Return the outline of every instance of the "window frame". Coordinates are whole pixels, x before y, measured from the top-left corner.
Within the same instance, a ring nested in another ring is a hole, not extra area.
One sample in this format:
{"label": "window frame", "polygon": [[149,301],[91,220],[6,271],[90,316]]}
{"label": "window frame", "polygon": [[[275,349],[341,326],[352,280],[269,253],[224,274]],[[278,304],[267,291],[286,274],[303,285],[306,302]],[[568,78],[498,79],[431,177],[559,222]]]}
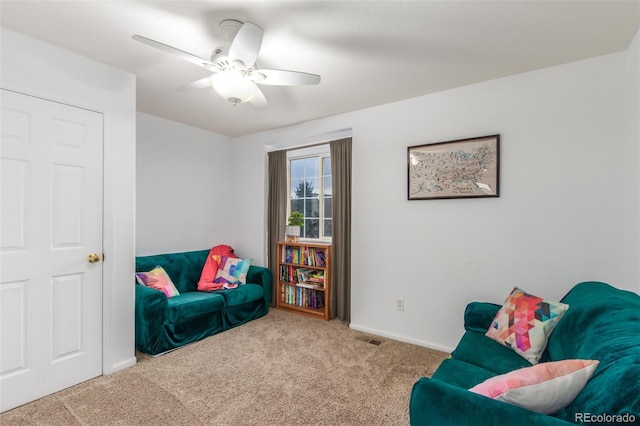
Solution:
{"label": "window frame", "polygon": [[[291,195],[292,190],[291,185],[291,162],[294,160],[300,160],[308,158],[318,158],[319,164],[318,172],[319,188],[319,214],[318,218],[319,222],[319,238],[315,238],[301,237],[301,241],[312,242],[332,242],[332,237],[323,237],[325,228],[324,201],[324,179],[323,158],[331,158],[330,153],[330,144],[323,144],[321,145],[287,151],[287,200],[286,217],[290,217],[292,200]],[[333,203],[333,189],[330,195]],[[332,181],[333,183],[333,177],[331,173]]]}

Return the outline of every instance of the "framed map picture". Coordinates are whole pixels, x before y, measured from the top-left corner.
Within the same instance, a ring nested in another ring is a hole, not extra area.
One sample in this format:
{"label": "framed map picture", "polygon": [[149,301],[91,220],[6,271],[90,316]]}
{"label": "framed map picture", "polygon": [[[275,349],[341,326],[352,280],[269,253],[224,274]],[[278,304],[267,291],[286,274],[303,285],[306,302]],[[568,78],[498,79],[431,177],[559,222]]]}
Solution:
{"label": "framed map picture", "polygon": [[413,146],[408,147],[408,200],[495,197],[499,197],[499,148],[500,134],[480,137]]}

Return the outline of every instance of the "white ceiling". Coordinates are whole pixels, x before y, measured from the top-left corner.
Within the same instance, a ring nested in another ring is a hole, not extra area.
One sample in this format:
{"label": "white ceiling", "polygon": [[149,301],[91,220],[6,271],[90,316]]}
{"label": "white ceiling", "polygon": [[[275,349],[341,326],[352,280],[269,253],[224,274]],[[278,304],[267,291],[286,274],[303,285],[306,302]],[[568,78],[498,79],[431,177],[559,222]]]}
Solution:
{"label": "white ceiling", "polygon": [[[2,26],[65,48],[137,75],[137,109],[143,112],[231,136],[237,136],[401,100],[478,82],[600,55],[625,50],[640,26],[640,1],[294,1],[4,1],[0,1],[0,21]],[[229,18],[256,23],[265,30],[258,65],[263,68],[286,69],[320,74],[322,78],[320,85],[292,87],[261,86],[269,104],[265,109],[244,104],[233,107],[210,89],[187,91],[176,89],[210,74],[205,69],[132,40],[132,34],[139,34],[208,59],[213,49],[227,42],[219,30],[219,22]]]}

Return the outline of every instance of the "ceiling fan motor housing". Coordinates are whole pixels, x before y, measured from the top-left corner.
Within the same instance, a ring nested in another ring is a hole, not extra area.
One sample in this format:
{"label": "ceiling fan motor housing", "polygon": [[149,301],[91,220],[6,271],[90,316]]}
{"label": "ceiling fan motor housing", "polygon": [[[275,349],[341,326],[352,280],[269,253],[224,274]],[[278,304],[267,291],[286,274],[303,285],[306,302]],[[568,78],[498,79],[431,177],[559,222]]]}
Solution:
{"label": "ceiling fan motor housing", "polygon": [[231,65],[230,61],[228,56],[229,46],[223,46],[215,49],[211,56],[211,61],[217,65],[223,70],[228,69]]}
{"label": "ceiling fan motor housing", "polygon": [[230,46],[221,46],[214,50],[211,56],[211,62],[212,62],[219,66],[221,70],[229,70],[248,71],[245,64],[239,60],[231,61],[228,54]]}

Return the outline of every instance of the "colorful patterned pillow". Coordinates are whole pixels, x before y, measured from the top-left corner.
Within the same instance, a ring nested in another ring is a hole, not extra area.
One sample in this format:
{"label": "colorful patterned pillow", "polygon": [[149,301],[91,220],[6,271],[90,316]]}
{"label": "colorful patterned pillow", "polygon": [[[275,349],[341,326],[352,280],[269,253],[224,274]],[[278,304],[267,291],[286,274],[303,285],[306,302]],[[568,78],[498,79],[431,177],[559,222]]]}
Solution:
{"label": "colorful patterned pillow", "polygon": [[162,291],[168,298],[176,296],[180,294],[166,271],[161,266],[157,266],[149,272],[136,272],[136,278],[138,283],[142,285]]}
{"label": "colorful patterned pillow", "polygon": [[225,288],[235,288],[241,284],[246,284],[246,279],[248,271],[252,261],[252,259],[247,259],[233,258],[225,256],[213,255],[212,259],[218,263],[218,268],[214,282],[217,283],[223,283]]}
{"label": "colorful patterned pillow", "polygon": [[527,293],[515,286],[501,309],[497,313],[489,329],[486,333],[486,336],[513,350],[532,364],[537,364],[547,344],[548,337],[569,307],[567,304],[545,300],[541,298]]}
{"label": "colorful patterned pillow", "polygon": [[233,258],[237,258],[234,250],[231,246],[225,245],[217,245],[210,250],[202,270],[200,279],[197,285],[197,291],[209,292],[224,289],[224,283],[217,283],[215,280],[219,266],[217,261],[212,256],[225,256]]}
{"label": "colorful patterned pillow", "polygon": [[572,359],[562,361],[541,363],[534,366],[513,371],[509,373],[490,378],[470,389],[470,391],[497,400],[545,414],[550,414],[569,405],[576,397],[584,387],[598,366],[599,360],[580,360]]}

